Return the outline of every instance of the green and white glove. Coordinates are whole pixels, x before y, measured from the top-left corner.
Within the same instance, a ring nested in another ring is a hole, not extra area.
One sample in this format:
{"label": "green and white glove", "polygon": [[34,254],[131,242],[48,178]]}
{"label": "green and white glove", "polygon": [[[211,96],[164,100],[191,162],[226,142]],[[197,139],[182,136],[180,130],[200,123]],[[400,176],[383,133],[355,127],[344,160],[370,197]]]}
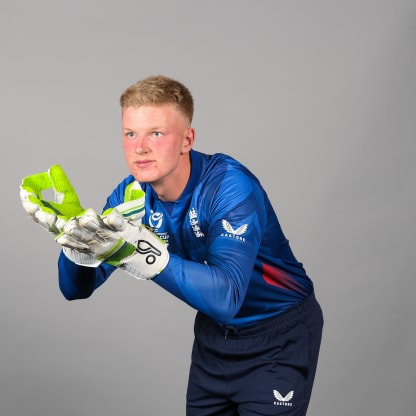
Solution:
{"label": "green and white glove", "polygon": [[[83,210],[78,197],[66,174],[60,165],[52,165],[48,171],[28,176],[23,179],[20,188],[20,196],[23,207],[30,218],[44,229],[53,235],[58,243],[63,246],[64,254],[74,263],[95,268],[103,261],[126,270],[130,274],[139,279],[151,279],[166,267],[169,257],[166,244],[140,223],[144,213],[144,203],[145,195],[138,182],[134,181],[126,189],[124,203],[108,210],[101,217],[93,209]],[[42,195],[45,191],[50,189],[54,191],[55,201],[47,201]]]}
{"label": "green and white glove", "polygon": [[121,268],[131,275],[138,279],[151,279],[161,272],[166,266],[169,260],[169,256],[166,244],[153,233],[141,224],[141,219],[144,214],[144,193],[137,182],[135,182],[126,189],[125,202],[115,208],[110,208],[100,216],[92,209],[87,210],[80,215],[68,221],[61,234],[56,241],[63,246],[65,255],[76,264],[92,267],[96,267],[102,262]]}
{"label": "green and white glove", "polygon": [[[125,216],[120,214],[118,208],[106,210],[103,214],[103,222],[109,227],[123,237],[126,244],[113,254],[112,264],[123,269],[129,274],[138,279],[145,280],[152,279],[162,271],[167,265],[169,261],[169,254],[166,243],[144,225],[137,226],[132,224]],[[134,247],[134,252],[122,259],[119,253],[124,256],[123,250],[127,251],[127,245]]]}
{"label": "green and white glove", "polygon": [[[135,250],[135,246],[125,241],[123,237],[106,225],[101,217],[92,209],[88,209],[79,216],[71,218],[65,225],[61,234],[57,236],[56,240],[63,248],[64,254],[72,261],[77,264],[90,267],[96,267],[104,261],[110,264],[117,266],[119,261],[123,258],[132,254]],[[117,254],[117,257],[112,256]]]}
{"label": "green and white glove", "polygon": [[135,245],[135,241],[134,234],[137,234],[137,229],[141,224],[141,219],[145,212],[144,207],[145,195],[137,181],[134,181],[126,187],[124,198],[124,202],[116,207],[118,211],[124,217],[134,226],[129,229],[130,234],[118,235],[114,235],[113,230],[109,230],[101,218],[92,208],[82,212],[78,216],[74,217],[68,221],[61,234],[57,236],[57,242],[62,245],[64,254],[72,261],[77,264],[92,267],[96,267],[107,258],[111,257],[111,254],[119,249],[123,243],[123,238]]}
{"label": "green and white glove", "polygon": [[[84,209],[82,208],[78,197],[66,174],[60,165],[52,165],[48,171],[35,174],[23,178],[20,188],[20,196],[23,207],[30,218],[56,237],[62,231],[69,218],[80,214]],[[42,192],[52,189],[55,195],[55,201],[47,201],[43,199]]]}

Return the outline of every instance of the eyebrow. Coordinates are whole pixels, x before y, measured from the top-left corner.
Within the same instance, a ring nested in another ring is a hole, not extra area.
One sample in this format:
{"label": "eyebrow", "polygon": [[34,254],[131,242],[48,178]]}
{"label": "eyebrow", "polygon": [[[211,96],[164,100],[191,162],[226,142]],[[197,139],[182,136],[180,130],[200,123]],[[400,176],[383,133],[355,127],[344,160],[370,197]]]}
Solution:
{"label": "eyebrow", "polygon": [[[159,127],[156,126],[148,128],[145,130],[150,131],[156,131],[166,129],[166,127]],[[136,130],[128,127],[122,127],[122,130],[134,131]]]}

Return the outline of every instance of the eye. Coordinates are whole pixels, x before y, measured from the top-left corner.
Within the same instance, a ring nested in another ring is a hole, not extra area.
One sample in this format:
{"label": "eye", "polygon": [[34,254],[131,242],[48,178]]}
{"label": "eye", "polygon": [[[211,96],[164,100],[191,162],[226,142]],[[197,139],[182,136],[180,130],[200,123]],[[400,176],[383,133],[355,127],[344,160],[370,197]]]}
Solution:
{"label": "eye", "polygon": [[127,138],[134,139],[135,137],[135,133],[133,132],[126,132],[125,135]]}
{"label": "eye", "polygon": [[161,132],[157,131],[153,131],[152,134],[153,137],[158,138],[162,137],[163,135]]}

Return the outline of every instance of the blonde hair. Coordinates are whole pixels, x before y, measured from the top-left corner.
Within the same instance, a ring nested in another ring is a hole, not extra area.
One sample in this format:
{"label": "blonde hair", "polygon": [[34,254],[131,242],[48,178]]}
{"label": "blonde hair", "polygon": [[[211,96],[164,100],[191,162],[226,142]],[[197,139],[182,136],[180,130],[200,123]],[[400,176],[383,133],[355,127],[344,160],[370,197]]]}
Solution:
{"label": "blonde hair", "polygon": [[177,109],[188,118],[191,123],[194,109],[193,98],[189,90],[181,83],[166,76],[158,75],[156,76],[150,76],[142,80],[138,81],[126,89],[122,94],[120,98],[120,104],[123,111],[128,107],[137,107],[149,105],[158,105],[171,103],[176,105]]}

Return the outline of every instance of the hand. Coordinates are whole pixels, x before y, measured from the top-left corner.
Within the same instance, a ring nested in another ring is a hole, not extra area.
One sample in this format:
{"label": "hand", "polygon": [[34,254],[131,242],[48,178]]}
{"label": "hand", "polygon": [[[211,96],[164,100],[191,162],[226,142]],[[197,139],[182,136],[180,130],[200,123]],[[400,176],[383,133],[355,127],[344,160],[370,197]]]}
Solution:
{"label": "hand", "polygon": [[136,249],[132,255],[121,260],[117,266],[121,268],[134,277],[138,279],[152,279],[165,268],[169,260],[169,255],[166,243],[143,225],[133,225],[126,217],[121,215],[117,209],[111,209],[103,213],[103,222],[120,235],[130,244]]}
{"label": "hand", "polygon": [[[145,212],[145,194],[142,190],[138,182],[134,181],[126,187],[124,198],[125,202],[119,205],[115,208],[111,208],[105,211],[102,218],[106,218],[116,209],[118,214],[135,227],[125,227],[124,232],[117,228],[117,224],[109,229],[102,219],[91,209],[85,211],[80,215],[71,219],[63,229],[61,234],[57,236],[57,242],[62,245],[64,254],[72,261],[77,264],[92,267],[97,267],[103,260],[111,265],[111,252],[122,246],[121,238],[135,246],[128,251],[134,252],[134,248],[137,244],[137,238],[138,228],[141,224],[141,220]],[[110,231],[120,231],[119,236]],[[127,246],[123,248],[127,250]]]}
{"label": "hand", "polygon": [[137,279],[152,279],[164,269],[169,261],[169,255],[166,244],[140,222],[144,214],[145,194],[136,180],[127,186],[124,198],[126,202],[118,206],[114,209],[108,209],[102,214],[103,222],[113,230],[123,237],[124,240],[135,247],[135,252],[130,256],[120,261],[118,266]]}
{"label": "hand", "polygon": [[64,254],[72,261],[77,264],[92,267],[97,267],[100,263],[104,261],[117,267],[121,259],[130,255],[135,251],[135,246],[129,243],[120,235],[104,223],[102,218],[92,209],[88,209],[79,216],[71,218],[65,225],[61,234],[57,236],[56,241],[63,246]]}
{"label": "hand", "polygon": [[128,273],[138,279],[151,279],[161,272],[166,266],[169,260],[166,244],[150,231],[140,224],[134,225],[114,207],[104,213],[102,218],[91,209],[86,211],[80,216],[72,219],[65,225],[63,233],[57,238],[57,242],[64,247],[64,253],[74,262],[85,266],[96,267],[102,262],[124,269]]}
{"label": "hand", "polygon": [[[60,165],[52,165],[48,171],[35,174],[25,177],[22,181],[20,188],[20,196],[23,207],[30,218],[46,230],[56,236],[61,232],[68,219],[81,213],[83,209],[80,204],[78,197],[67,176]],[[55,196],[55,201],[47,201],[43,199],[42,193],[49,189],[53,189]]]}

